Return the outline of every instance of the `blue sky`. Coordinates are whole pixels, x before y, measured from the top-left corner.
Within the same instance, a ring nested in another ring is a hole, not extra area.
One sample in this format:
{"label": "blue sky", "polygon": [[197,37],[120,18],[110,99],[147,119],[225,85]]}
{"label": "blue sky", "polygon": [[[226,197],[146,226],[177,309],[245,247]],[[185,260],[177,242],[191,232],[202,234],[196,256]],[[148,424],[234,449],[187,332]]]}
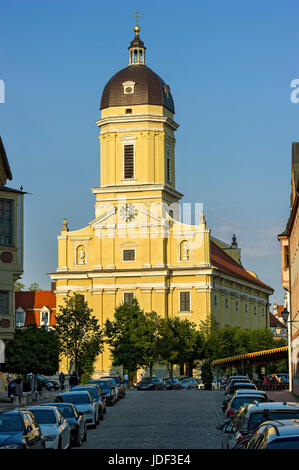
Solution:
{"label": "blue sky", "polygon": [[26,285],[36,281],[46,290],[50,285],[49,272],[55,272],[57,265],[57,238],[65,216],[68,220],[71,231],[85,226],[94,218],[94,196],[89,189],[99,185],[99,146],[97,125],[101,93],[109,77],[128,64],[128,46],[133,37],[134,12],[137,7],[141,13],[141,36],[147,48],[147,65],[159,74],[170,87],[175,101],[176,120],[181,125],[177,132],[176,157],[177,189],[184,193],[184,202],[203,202],[208,226],[214,236],[228,242],[235,232],[242,251],[242,261],[245,267],[257,273],[261,280],[275,288],[277,301],[281,303],[283,299],[280,277],[280,247],[276,236],[284,229],[289,213],[291,166],[291,142],[299,140],[299,105],[291,102],[291,80],[299,78],[298,43],[298,27],[299,5],[297,1],[254,0],[250,2],[231,0],[190,1],[185,4],[178,1],[140,1],[131,5],[117,0],[113,2],[68,0],[11,0],[0,2],[0,78],[5,84],[5,103],[0,105],[0,134],[6,148],[14,179],[9,185],[30,192],[25,198],[25,257],[23,281]]}

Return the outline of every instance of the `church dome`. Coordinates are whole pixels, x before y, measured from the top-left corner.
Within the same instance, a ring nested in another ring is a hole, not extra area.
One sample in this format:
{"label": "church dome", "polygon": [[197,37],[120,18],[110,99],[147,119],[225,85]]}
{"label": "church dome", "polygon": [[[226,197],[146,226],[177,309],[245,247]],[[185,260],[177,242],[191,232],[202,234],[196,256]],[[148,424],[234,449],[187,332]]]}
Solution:
{"label": "church dome", "polygon": [[[147,104],[163,106],[170,110],[173,114],[175,112],[173,99],[168,86],[165,83],[158,75],[145,65],[129,65],[129,66],[115,74],[107,83],[103,91],[100,109],[116,106],[127,106]],[[123,84],[127,82],[133,82],[134,84],[133,92],[129,93],[125,93]]]}
{"label": "church dome", "polygon": [[136,25],[134,29],[136,36],[130,44],[129,48],[130,60],[130,65],[117,73],[107,82],[102,94],[100,109],[104,109],[109,107],[124,106],[142,105],[146,104],[164,106],[174,114],[174,103],[169,87],[155,72],[145,65],[145,47],[139,36],[140,27]]}

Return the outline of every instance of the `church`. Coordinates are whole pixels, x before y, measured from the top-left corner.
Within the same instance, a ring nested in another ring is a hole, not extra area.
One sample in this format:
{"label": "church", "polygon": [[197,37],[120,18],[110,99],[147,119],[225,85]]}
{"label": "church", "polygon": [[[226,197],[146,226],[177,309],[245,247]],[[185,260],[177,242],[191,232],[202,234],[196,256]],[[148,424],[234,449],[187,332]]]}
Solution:
{"label": "church", "polygon": [[[58,266],[56,272],[50,274],[52,281],[56,282],[56,310],[62,305],[67,294],[76,293],[82,294],[102,327],[107,319],[113,320],[115,308],[122,302],[130,302],[135,296],[144,312],[154,311],[163,317],[187,319],[198,325],[212,313],[220,326],[233,325],[248,329],[269,327],[269,297],[274,290],[258,279],[257,275],[245,269],[241,263],[241,255],[235,236],[229,244],[212,237],[203,212],[199,213],[197,225],[188,225],[180,222],[180,204],[183,194],[176,189],[175,154],[175,135],[178,125],[174,119],[175,109],[170,87],[152,70],[146,65],[146,48],[140,37],[140,27],[136,24],[134,30],[135,36],[129,46],[129,65],[115,74],[104,87],[100,105],[101,116],[97,123],[100,130],[100,186],[92,189],[95,196],[95,217],[85,228],[71,232],[65,218],[58,240]],[[110,353],[107,347],[98,357],[95,368],[95,375],[109,372],[112,367]]]}

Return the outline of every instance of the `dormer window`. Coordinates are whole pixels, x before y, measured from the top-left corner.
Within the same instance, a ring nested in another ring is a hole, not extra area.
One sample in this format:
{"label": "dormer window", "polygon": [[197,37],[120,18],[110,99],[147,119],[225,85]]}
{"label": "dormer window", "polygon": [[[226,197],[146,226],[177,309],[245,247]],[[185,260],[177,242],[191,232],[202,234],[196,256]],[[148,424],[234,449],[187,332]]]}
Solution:
{"label": "dormer window", "polygon": [[123,82],[122,84],[124,92],[124,94],[133,94],[134,92],[134,88],[136,83],[132,81],[125,81],[127,82]]}
{"label": "dormer window", "polygon": [[41,309],[40,314],[40,326],[45,328],[48,329],[50,322],[50,317],[51,313],[49,309],[45,306]]}

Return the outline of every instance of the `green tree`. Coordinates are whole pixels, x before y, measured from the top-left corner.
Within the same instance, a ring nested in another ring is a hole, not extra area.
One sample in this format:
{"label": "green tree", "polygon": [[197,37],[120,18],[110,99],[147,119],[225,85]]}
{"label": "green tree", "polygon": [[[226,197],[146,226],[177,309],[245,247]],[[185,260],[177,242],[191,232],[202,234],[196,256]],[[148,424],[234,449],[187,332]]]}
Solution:
{"label": "green tree", "polygon": [[148,367],[150,371],[150,376],[152,376],[153,370],[154,365],[159,361],[160,357],[158,342],[160,338],[161,319],[156,312],[150,312],[144,314],[144,322],[141,322],[140,327],[140,335],[139,337],[142,343],[142,348],[144,352],[143,365],[146,369]]}
{"label": "green tree", "polygon": [[14,285],[14,289],[17,293],[17,291],[22,291],[24,289],[25,285],[20,281],[16,281]]}
{"label": "green tree", "polygon": [[56,314],[56,325],[55,329],[58,335],[60,344],[60,349],[61,353],[70,359],[70,363],[74,365],[76,373],[80,375],[84,369],[84,365],[86,360],[94,362],[97,355],[103,351],[103,333],[95,316],[92,315],[92,311],[89,307],[83,296],[75,293],[74,295],[64,298],[65,305],[60,307],[60,311]]}
{"label": "green tree", "polygon": [[145,360],[145,352],[144,335],[141,334],[146,330],[145,325],[146,318],[143,311],[140,307],[137,299],[133,299],[133,301],[129,303],[124,302],[117,307],[114,314],[114,321],[106,320],[105,327],[105,332],[110,350],[113,356],[113,365],[118,366],[123,366],[124,370],[128,370],[129,380],[130,384],[139,367],[143,367]]}
{"label": "green tree", "polygon": [[173,368],[175,364],[187,363],[188,367],[188,374],[191,375],[194,361],[202,358],[204,342],[202,334],[196,330],[195,324],[186,319],[182,320],[177,317],[170,319],[162,319],[161,321],[160,334],[157,343],[161,359],[168,362],[170,367],[170,376],[173,377]]}
{"label": "green tree", "polygon": [[36,291],[41,290],[38,283],[36,282],[32,282],[34,283],[31,283],[28,289],[30,291]]}
{"label": "green tree", "polygon": [[5,354],[6,360],[5,367],[5,371],[12,373],[25,375],[29,373],[52,375],[58,371],[59,367],[59,341],[56,332],[52,330],[47,330],[43,328],[39,328],[35,325],[31,325],[26,328],[16,330],[13,340],[7,344]]}

